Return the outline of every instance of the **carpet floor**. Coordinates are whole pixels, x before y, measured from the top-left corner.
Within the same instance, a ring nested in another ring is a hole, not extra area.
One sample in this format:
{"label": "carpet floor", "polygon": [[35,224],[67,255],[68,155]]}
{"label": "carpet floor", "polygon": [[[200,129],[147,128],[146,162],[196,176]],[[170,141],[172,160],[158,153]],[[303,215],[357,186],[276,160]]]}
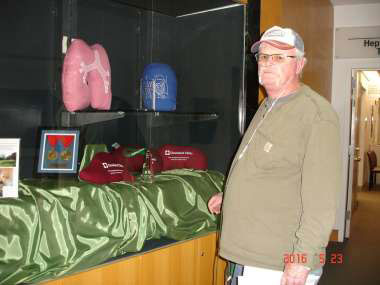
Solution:
{"label": "carpet floor", "polygon": [[324,267],[324,272],[320,280],[319,285],[348,285],[352,284],[365,285],[380,285],[380,187],[378,184],[373,190],[358,192],[358,208],[353,214],[351,221],[351,225],[350,238],[346,239],[344,243],[330,242],[327,249],[326,258],[326,264]]}

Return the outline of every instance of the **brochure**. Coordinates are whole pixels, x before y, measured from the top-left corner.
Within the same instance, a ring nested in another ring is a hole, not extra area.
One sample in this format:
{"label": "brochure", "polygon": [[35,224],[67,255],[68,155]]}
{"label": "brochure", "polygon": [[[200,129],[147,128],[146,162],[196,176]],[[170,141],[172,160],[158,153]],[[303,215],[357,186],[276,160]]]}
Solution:
{"label": "brochure", "polygon": [[20,142],[19,137],[14,139],[0,139],[0,198],[5,197],[18,197],[19,166]]}

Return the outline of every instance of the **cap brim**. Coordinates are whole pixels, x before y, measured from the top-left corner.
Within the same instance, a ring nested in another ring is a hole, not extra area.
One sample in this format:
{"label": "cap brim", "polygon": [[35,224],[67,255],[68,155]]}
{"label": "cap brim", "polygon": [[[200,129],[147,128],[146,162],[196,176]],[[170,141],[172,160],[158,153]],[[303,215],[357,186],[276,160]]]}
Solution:
{"label": "cap brim", "polygon": [[295,47],[288,44],[276,41],[268,40],[264,40],[262,41],[258,41],[252,45],[251,50],[252,53],[255,53],[259,51],[259,48],[260,44],[265,43],[266,43],[276,48],[284,50],[289,50],[295,48]]}

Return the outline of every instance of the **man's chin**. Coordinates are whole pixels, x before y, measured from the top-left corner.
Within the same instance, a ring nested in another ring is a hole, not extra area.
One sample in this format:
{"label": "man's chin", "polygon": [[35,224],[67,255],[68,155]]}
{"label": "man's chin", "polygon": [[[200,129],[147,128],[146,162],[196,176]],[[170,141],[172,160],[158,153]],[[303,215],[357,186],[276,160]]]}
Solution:
{"label": "man's chin", "polygon": [[262,85],[265,89],[268,92],[272,91],[276,91],[280,89],[280,84],[277,82],[263,82]]}

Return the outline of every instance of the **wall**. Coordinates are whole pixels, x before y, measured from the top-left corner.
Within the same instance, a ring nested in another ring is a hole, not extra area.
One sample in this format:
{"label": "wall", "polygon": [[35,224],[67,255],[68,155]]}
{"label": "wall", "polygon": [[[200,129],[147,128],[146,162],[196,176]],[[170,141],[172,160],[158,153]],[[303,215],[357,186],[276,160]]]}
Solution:
{"label": "wall", "polygon": [[[323,96],[330,101],[331,97],[332,75],[332,58],[333,36],[333,8],[329,0],[321,0],[317,1],[311,0],[279,0],[265,1],[261,0],[261,16],[260,23],[262,32],[274,25],[278,25],[292,28],[299,33],[304,40],[306,55],[308,62],[304,70],[303,81]],[[261,98],[264,95],[262,91]]]}
{"label": "wall", "polygon": [[[348,175],[348,154],[349,146],[350,124],[350,106],[351,72],[353,68],[373,68],[380,69],[380,58],[378,59],[333,59],[332,95],[331,102],[336,110],[337,110],[341,125],[342,150],[343,160],[343,187],[339,200],[337,222],[336,227],[339,229],[344,229],[345,219],[345,207],[347,195]],[[356,5],[338,6],[334,7],[334,28],[340,27],[357,26],[373,26],[380,25],[380,4],[368,4],[364,5]],[[339,235],[339,240],[343,240],[343,236],[340,230]]]}

